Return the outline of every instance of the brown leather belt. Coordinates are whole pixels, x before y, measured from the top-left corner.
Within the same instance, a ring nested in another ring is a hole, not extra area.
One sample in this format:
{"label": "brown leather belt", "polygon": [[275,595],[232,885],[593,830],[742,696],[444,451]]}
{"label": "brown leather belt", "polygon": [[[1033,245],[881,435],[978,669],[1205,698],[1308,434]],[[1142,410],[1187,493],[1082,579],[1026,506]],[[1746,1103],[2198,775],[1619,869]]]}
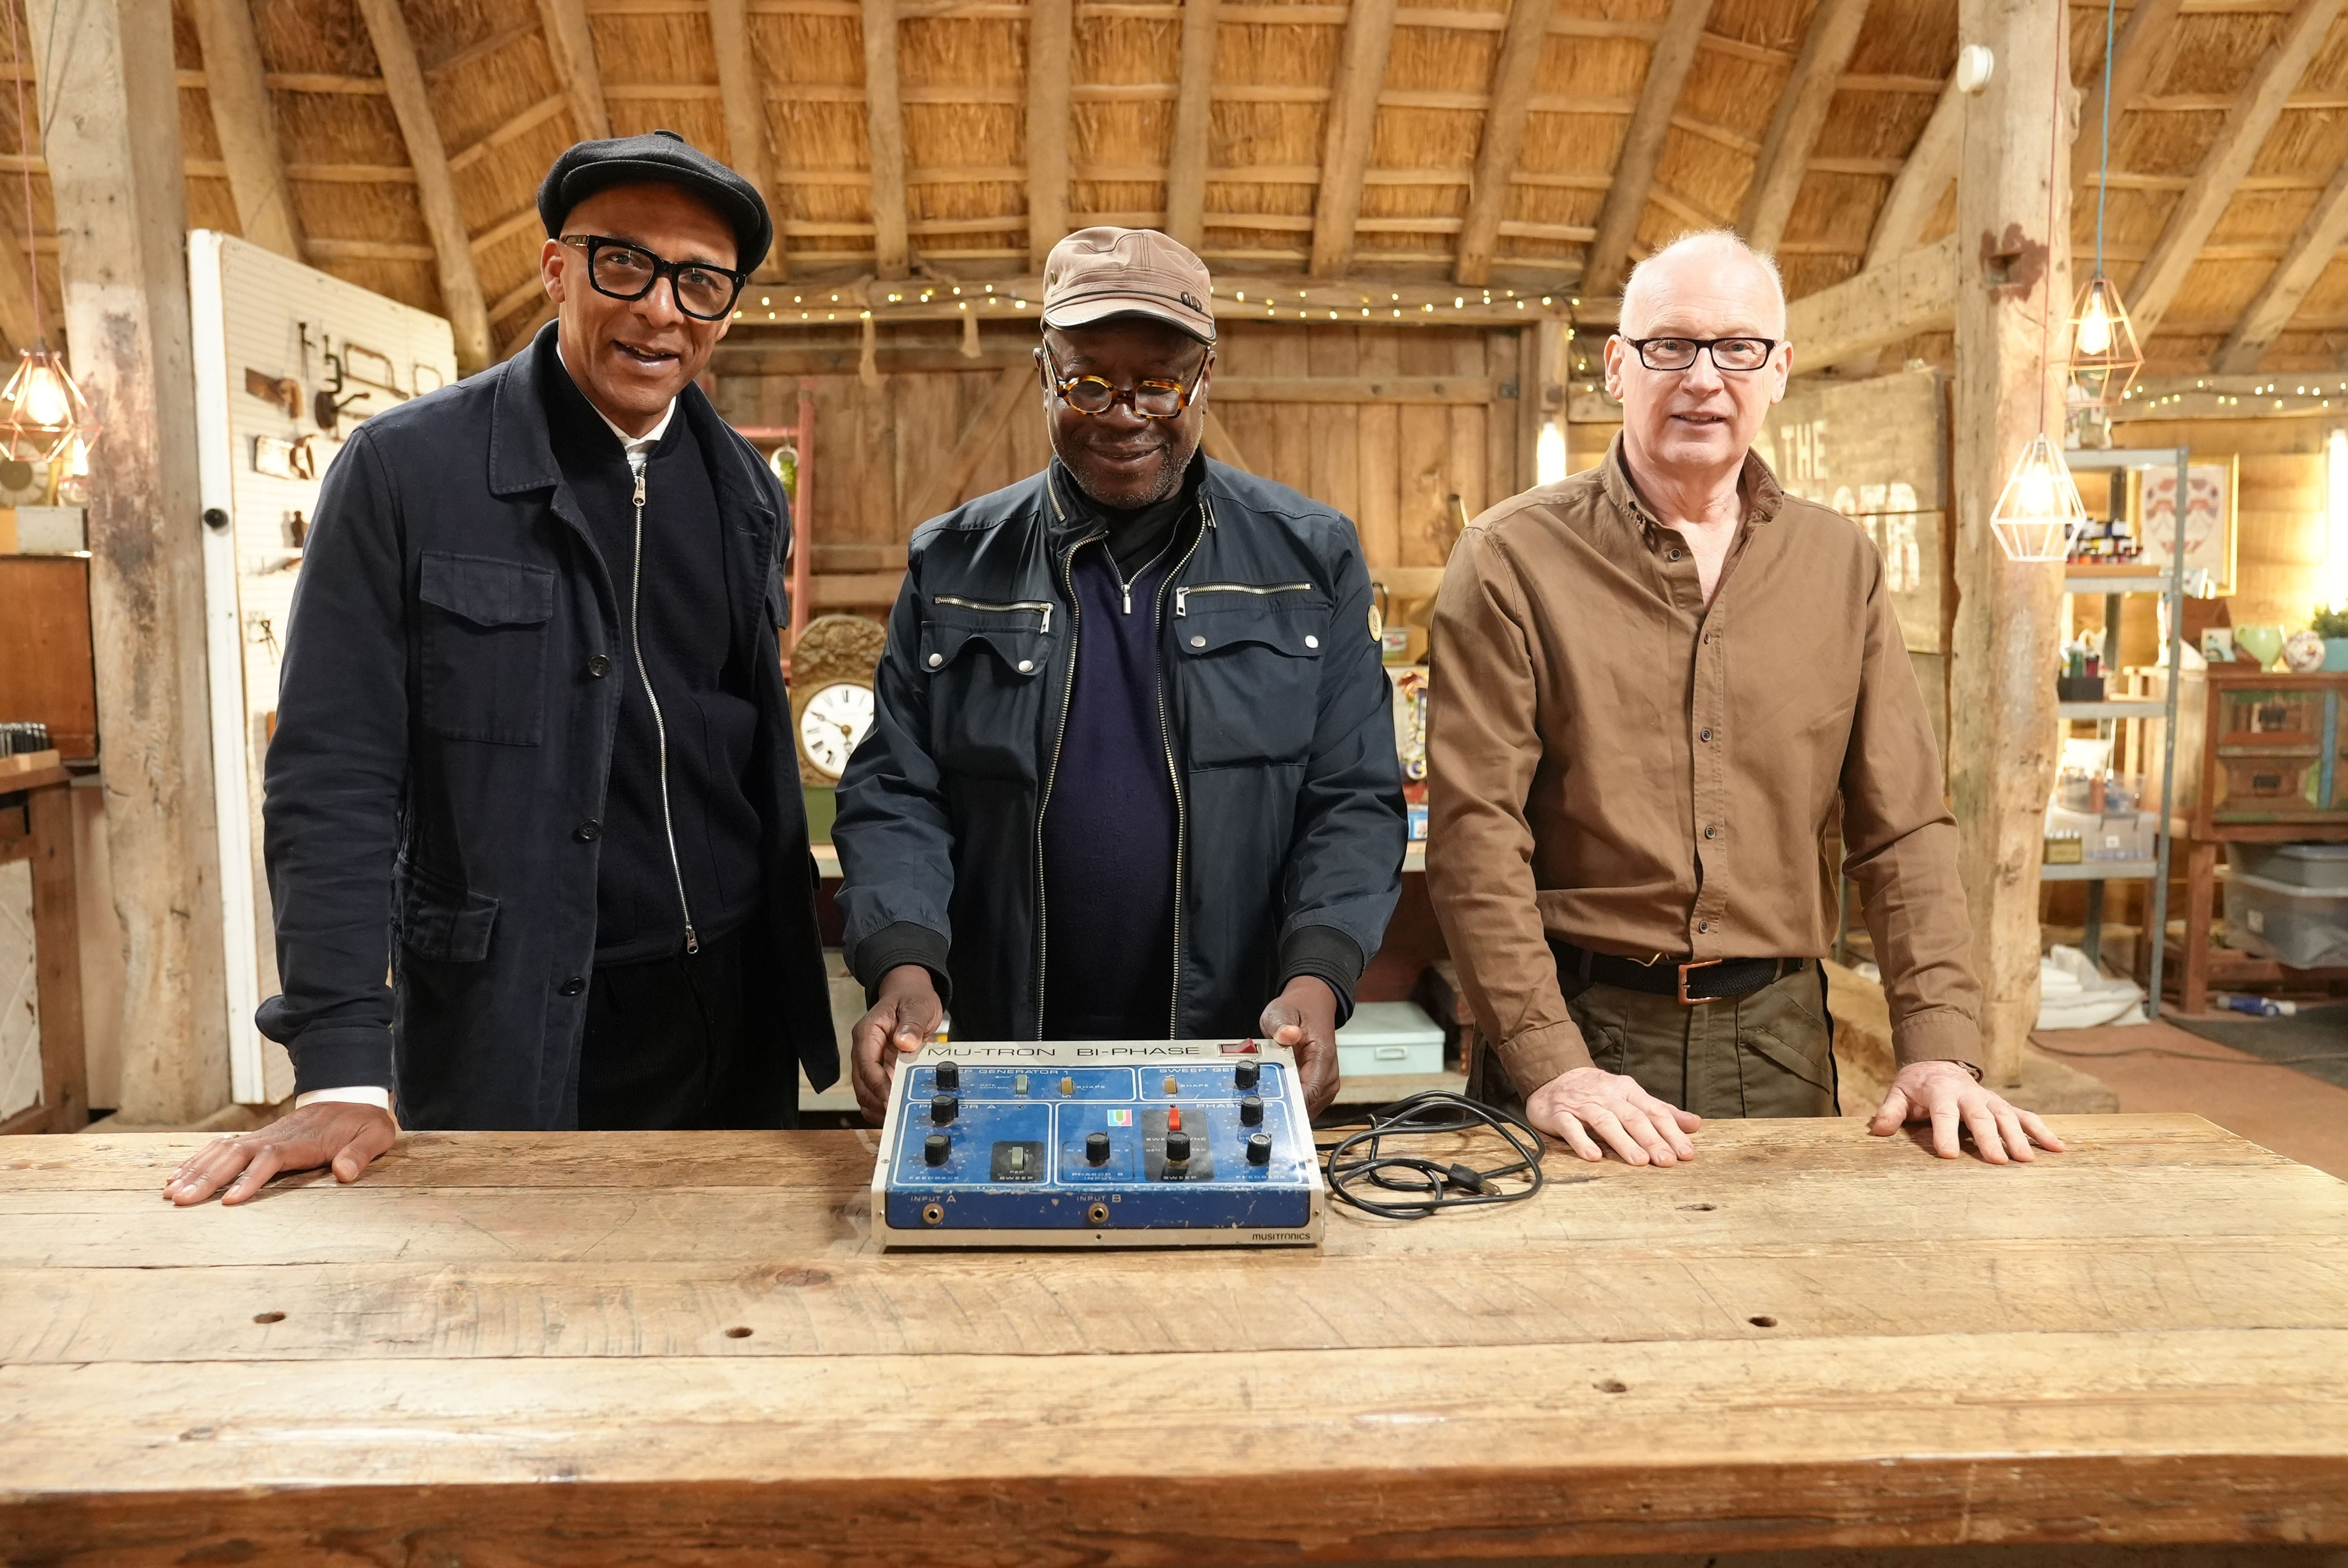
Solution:
{"label": "brown leather belt", "polygon": [[1743,997],[1805,969],[1811,960],[1797,958],[1770,958],[1698,960],[1660,957],[1650,963],[1592,951],[1553,938],[1550,942],[1561,976],[1653,995],[1671,996],[1687,1006]]}

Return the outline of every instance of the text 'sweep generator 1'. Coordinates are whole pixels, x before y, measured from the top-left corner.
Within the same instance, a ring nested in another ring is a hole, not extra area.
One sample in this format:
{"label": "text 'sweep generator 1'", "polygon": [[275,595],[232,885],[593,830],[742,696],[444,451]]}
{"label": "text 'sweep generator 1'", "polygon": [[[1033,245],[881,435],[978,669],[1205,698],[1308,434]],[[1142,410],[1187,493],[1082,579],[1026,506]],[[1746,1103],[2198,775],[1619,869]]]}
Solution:
{"label": "text 'sweep generator 1'", "polygon": [[885,1246],[1301,1245],[1322,1240],[1326,1196],[1293,1056],[1287,1048],[1253,1040],[936,1043],[897,1061],[872,1187],[873,1235]]}

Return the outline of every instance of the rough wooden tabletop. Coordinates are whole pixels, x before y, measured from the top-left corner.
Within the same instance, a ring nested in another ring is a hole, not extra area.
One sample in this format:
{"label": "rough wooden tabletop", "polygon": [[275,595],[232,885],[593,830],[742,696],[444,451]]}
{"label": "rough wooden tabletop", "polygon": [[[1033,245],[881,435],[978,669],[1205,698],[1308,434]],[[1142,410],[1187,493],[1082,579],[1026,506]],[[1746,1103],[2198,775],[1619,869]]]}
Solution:
{"label": "rough wooden tabletop", "polygon": [[1936,1161],[1913,1141],[1869,1139],[1856,1122],[1711,1124],[1694,1164],[1665,1171],[1550,1159],[1551,1187],[1534,1203],[1399,1225],[1337,1212],[1317,1252],[880,1254],[865,1242],[870,1147],[860,1134],[412,1134],[355,1187],[299,1178],[240,1210],[171,1208],[158,1189],[198,1138],[125,1134],[0,1140],[0,1561],[55,1563],[1228,1563],[1999,1542],[2348,1542],[2348,1186],[2185,1115],[2057,1119],[2073,1152],[2023,1168]]}

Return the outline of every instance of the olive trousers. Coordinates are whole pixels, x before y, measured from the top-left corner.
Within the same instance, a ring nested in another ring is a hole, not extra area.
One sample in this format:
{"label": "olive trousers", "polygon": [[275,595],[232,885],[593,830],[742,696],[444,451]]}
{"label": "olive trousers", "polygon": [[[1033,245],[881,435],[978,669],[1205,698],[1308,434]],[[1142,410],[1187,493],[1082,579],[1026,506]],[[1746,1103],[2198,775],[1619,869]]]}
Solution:
{"label": "olive trousers", "polygon": [[[1838,1115],[1836,1071],[1823,968],[1815,962],[1746,996],[1692,1005],[1661,996],[1582,980],[1569,972],[1560,975],[1570,1011],[1598,1068],[1631,1076],[1655,1097],[1707,1118],[1815,1117]],[[1517,1105],[1538,1085],[1512,1085],[1494,1047],[1478,1034],[1471,1062],[1468,1094],[1488,1102]]]}

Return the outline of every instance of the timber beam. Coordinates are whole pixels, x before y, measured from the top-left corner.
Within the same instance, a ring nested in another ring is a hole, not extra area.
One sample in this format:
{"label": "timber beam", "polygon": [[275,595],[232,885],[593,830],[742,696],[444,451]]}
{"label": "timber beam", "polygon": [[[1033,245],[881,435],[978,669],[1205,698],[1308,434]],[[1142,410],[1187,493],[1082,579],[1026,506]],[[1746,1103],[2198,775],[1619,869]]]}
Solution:
{"label": "timber beam", "polygon": [[1485,118],[1466,212],[1457,245],[1455,277],[1459,283],[1480,286],[1488,280],[1503,221],[1506,218],[1554,0],[1514,0],[1492,73],[1490,104]]}
{"label": "timber beam", "polygon": [[[758,87],[759,70],[749,32],[747,0],[708,0],[708,11],[730,164],[774,208],[773,192],[769,184],[768,131],[765,105]],[[760,277],[787,277],[785,252],[778,230],[773,249],[759,267]]]}
{"label": "timber beam", "polygon": [[2348,160],[2343,162],[2306,218],[2291,246],[2217,354],[2214,368],[2226,373],[2254,373],[2270,346],[2297,313],[2305,297],[2348,239]]}
{"label": "timber beam", "polygon": [[1025,118],[1028,264],[1040,272],[1050,251],[1069,230],[1069,148],[1072,105],[1071,61],[1074,19],[1074,0],[1030,0],[1028,10],[1027,71]]}
{"label": "timber beam", "polygon": [[450,321],[459,371],[468,374],[487,367],[492,361],[491,343],[482,290],[448,160],[428,98],[426,84],[398,0],[356,0],[382,68],[385,85],[417,173],[418,201],[435,252],[443,311]]}
{"label": "timber beam", "polygon": [[[1292,276],[1271,278],[1217,274],[1212,288],[1213,309],[1220,323],[1262,321],[1299,324],[1516,325],[1568,319],[1572,311],[1566,293],[1440,284],[1349,281],[1331,283]],[[747,294],[737,310],[729,343],[739,344],[747,333],[859,325],[866,311],[880,324],[962,321],[973,311],[988,325],[1040,318],[1041,277],[955,283],[866,280],[833,284],[799,284]]]}
{"label": "timber beam", "polygon": [[1704,43],[1712,0],[1674,0],[1651,53],[1646,77],[1613,173],[1603,199],[1582,282],[1592,298],[1618,293],[1627,274],[1629,253],[1653,187],[1656,170],[1676,114],[1679,97],[1699,46]]}
{"label": "timber beam", "polygon": [[2151,336],[2176,298],[2196,260],[2259,153],[2340,12],[2343,0],[2298,0],[2251,77],[2232,98],[2216,139],[2203,158],[2191,181],[2164,221],[2158,241],[2128,285],[2127,305],[2140,343]]}
{"label": "timber beam", "polygon": [[1850,58],[1867,13],[1868,0],[1820,0],[1757,155],[1754,179],[1747,189],[1736,227],[1746,241],[1763,252],[1774,251],[1780,241],[1834,95]]}
{"label": "timber beam", "polygon": [[1355,231],[1395,22],[1396,0],[1355,0],[1348,14],[1336,77],[1330,95],[1322,177],[1316,194],[1308,270],[1314,279],[1342,278],[1352,269]]}
{"label": "timber beam", "polygon": [[584,0],[537,0],[541,26],[558,77],[570,102],[575,133],[582,139],[603,139],[611,135],[608,109]]}
{"label": "timber beam", "polygon": [[[1195,251],[1203,246],[1205,186],[1210,177],[1212,76],[1218,40],[1218,0],[1189,0],[1181,12],[1182,35],[1169,159],[1165,174],[1168,209],[1166,232]],[[1312,170],[1317,183],[1320,170]]]}
{"label": "timber beam", "polygon": [[1797,371],[1837,364],[1857,354],[1894,345],[1920,333],[1949,329],[1956,319],[1960,255],[1955,235],[1861,273],[1790,302],[1787,314],[1787,337],[1793,345]]}
{"label": "timber beam", "polygon": [[193,0],[191,7],[203,55],[210,110],[237,212],[240,232],[245,240],[295,261],[303,260],[301,230],[293,204],[258,40],[247,0]]}
{"label": "timber beam", "polygon": [[875,270],[880,280],[901,280],[911,272],[911,257],[904,190],[905,140],[900,90],[897,0],[860,0],[866,79],[865,91]]}

